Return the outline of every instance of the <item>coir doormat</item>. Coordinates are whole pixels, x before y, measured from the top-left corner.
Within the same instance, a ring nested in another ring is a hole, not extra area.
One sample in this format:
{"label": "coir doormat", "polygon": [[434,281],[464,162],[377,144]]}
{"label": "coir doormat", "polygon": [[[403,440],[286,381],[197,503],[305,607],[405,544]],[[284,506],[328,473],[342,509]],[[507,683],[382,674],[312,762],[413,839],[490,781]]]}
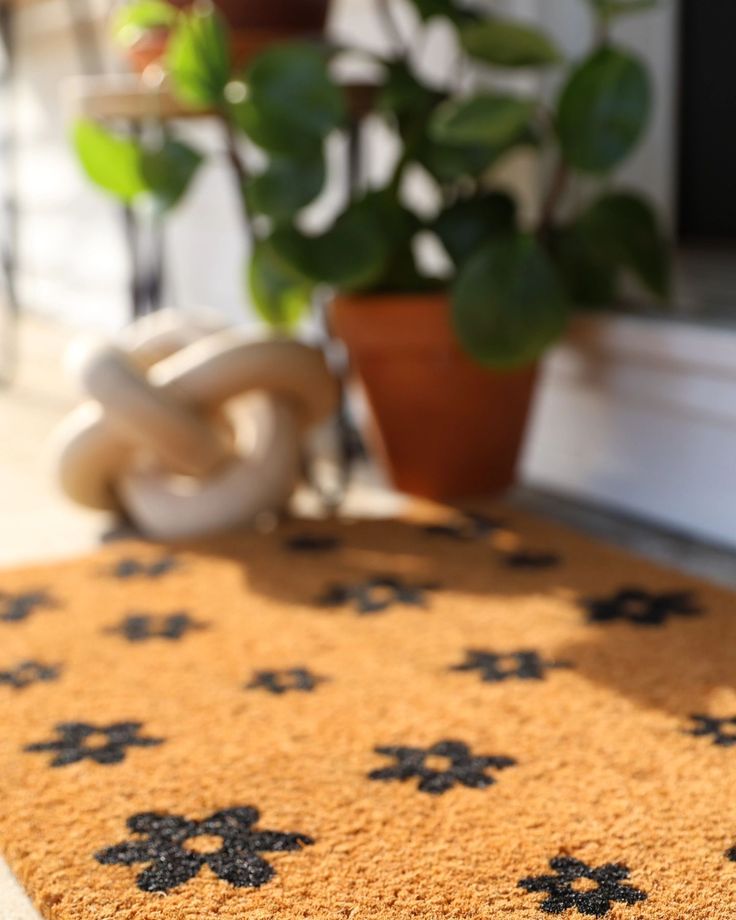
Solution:
{"label": "coir doormat", "polygon": [[489,920],[553,915],[662,920],[723,920],[736,916],[736,606],[732,595],[637,561],[545,524],[511,514],[503,520],[477,515],[435,523],[290,524],[274,532],[179,548],[120,543],[82,561],[0,575],[0,849],[44,916],[56,920],[410,920]]}

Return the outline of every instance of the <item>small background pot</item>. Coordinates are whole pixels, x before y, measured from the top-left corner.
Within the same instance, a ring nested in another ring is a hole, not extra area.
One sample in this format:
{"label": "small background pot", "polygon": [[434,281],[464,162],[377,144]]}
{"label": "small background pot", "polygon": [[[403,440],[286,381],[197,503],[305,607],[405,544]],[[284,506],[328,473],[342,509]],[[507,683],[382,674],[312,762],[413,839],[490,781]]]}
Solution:
{"label": "small background pot", "polygon": [[451,328],[449,299],[441,294],[341,296],[334,301],[332,311],[333,331],[347,345],[353,369],[362,383],[375,424],[368,435],[383,458],[396,488],[409,494],[442,501],[500,493],[513,484],[537,375],[536,365],[518,371],[496,372],[482,368],[463,353]]}
{"label": "small background pot", "polygon": [[[271,45],[302,37],[321,35],[325,27],[330,0],[217,0],[216,5],[232,29],[232,43],[233,59],[236,67],[244,67],[251,58]],[[125,51],[129,62],[137,72],[143,72],[149,65],[160,62],[166,52],[169,36],[168,29],[150,29]],[[186,0],[168,0],[172,5],[184,10],[192,4]]]}

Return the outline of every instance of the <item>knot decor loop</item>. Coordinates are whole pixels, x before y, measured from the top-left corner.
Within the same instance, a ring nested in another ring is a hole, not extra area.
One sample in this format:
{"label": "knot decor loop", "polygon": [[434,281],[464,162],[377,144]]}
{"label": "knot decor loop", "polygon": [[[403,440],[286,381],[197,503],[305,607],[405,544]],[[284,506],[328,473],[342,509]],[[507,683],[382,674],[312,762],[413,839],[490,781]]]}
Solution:
{"label": "knot decor loop", "polygon": [[263,511],[278,510],[286,503],[299,479],[302,440],[306,431],[326,419],[337,407],[338,389],[320,350],[289,340],[250,341],[239,331],[191,321],[167,311],[131,325],[119,345],[100,344],[77,346],[71,361],[88,400],[65,420],[56,435],[57,468],[61,487],[71,499],[92,509],[124,511],[145,534],[161,540],[192,537],[248,524]]}

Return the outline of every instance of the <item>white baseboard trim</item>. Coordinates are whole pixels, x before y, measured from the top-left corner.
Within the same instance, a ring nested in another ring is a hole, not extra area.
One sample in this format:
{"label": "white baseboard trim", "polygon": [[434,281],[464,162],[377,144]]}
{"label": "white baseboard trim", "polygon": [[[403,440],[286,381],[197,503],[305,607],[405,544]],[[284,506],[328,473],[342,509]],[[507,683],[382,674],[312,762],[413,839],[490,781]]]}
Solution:
{"label": "white baseboard trim", "polygon": [[605,504],[704,539],[736,547],[736,330],[718,329],[666,320],[658,321],[610,314],[579,319],[565,342],[547,360],[522,467],[524,481],[530,485]]}

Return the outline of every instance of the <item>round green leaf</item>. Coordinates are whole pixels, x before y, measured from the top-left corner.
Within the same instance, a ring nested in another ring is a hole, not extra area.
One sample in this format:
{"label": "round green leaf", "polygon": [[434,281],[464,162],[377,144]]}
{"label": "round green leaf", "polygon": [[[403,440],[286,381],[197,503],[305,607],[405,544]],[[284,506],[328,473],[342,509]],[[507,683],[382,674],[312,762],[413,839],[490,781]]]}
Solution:
{"label": "round green leaf", "polygon": [[272,157],[265,172],[253,178],[247,185],[246,192],[248,202],[253,211],[270,217],[277,221],[289,220],[301,209],[309,204],[320,194],[325,182],[326,172],[324,159],[321,154],[312,156],[308,153],[300,159],[276,155]]}
{"label": "round green leaf", "polygon": [[435,18],[444,18],[457,25],[461,25],[466,22],[475,21],[479,18],[477,13],[465,6],[459,4],[453,0],[411,0],[423,22],[427,22]]}
{"label": "round green leaf", "polygon": [[569,309],[567,295],[548,257],[533,237],[518,233],[493,240],[478,250],[461,271],[454,286],[453,297],[453,320],[458,337],[467,351],[482,364],[502,368],[526,365],[538,359],[545,349],[557,339],[564,329]]}
{"label": "round green leaf", "polygon": [[256,244],[248,266],[247,278],[249,291],[256,310],[263,320],[277,329],[289,329],[297,324],[311,305],[312,285],[290,268],[277,254],[268,241],[261,241]]}
{"label": "round green leaf", "polygon": [[596,249],[613,267],[629,269],[653,294],[663,299],[669,295],[671,283],[671,247],[661,228],[656,214],[649,202],[634,193],[619,192],[605,195],[596,201],[580,220],[581,229]]}
{"label": "round green leaf", "polygon": [[153,194],[158,206],[162,210],[168,210],[177,205],[188,189],[203,159],[199,153],[188,145],[171,138],[166,138],[163,144],[155,150],[143,150],[141,157],[141,174],[149,190]]}
{"label": "round green leaf", "polygon": [[293,270],[314,283],[324,283],[343,289],[357,289],[369,286],[380,277],[385,265],[389,250],[385,231],[371,209],[357,204],[345,211],[325,234],[317,236],[307,236],[294,227],[286,226],[277,229],[271,238],[275,251]]}
{"label": "round green leaf", "polygon": [[587,0],[598,15],[605,22],[627,15],[650,11],[659,6],[659,0]]}
{"label": "round green leaf", "polygon": [[72,142],[80,163],[89,178],[101,188],[125,203],[129,203],[138,195],[149,190],[143,177],[141,166],[142,150],[134,140],[113,134],[94,121],[80,119],[74,127]]}
{"label": "round green leaf", "polygon": [[179,23],[169,43],[166,59],[166,66],[171,78],[174,92],[183,102],[198,108],[218,108],[223,105],[225,89],[231,77],[231,64],[230,45],[226,27],[220,15],[213,9],[203,10],[196,6],[191,12],[180,17]]}
{"label": "round green leaf", "polygon": [[535,103],[509,95],[480,94],[473,97],[445,103],[437,111],[430,125],[431,136],[438,142],[459,146],[478,143],[496,146],[508,145],[527,132],[536,108]]}
{"label": "round green leaf", "polygon": [[648,72],[640,60],[626,52],[609,46],[596,52],[575,70],[563,90],[558,107],[557,124],[562,151],[567,161],[578,170],[598,174],[608,172],[621,163],[632,151],[644,132],[652,106],[652,95]]}
{"label": "round green leaf", "polygon": [[543,31],[529,24],[498,18],[468,25],[460,31],[461,44],[467,53],[477,59],[492,65],[511,68],[522,67],[537,67],[555,64],[561,60],[561,55],[556,45]]}
{"label": "round green leaf", "polygon": [[248,95],[242,104],[236,108],[241,125],[254,142],[265,149],[287,152],[303,148],[303,144],[319,144],[331,131],[341,126],[345,119],[345,105],[342,92],[330,77],[326,55],[316,48],[305,44],[290,44],[271,48],[260,54],[252,63],[246,76]]}
{"label": "round green leaf", "polygon": [[610,307],[615,300],[617,273],[609,258],[601,250],[579,222],[568,227],[556,229],[550,241],[550,250],[573,303],[580,308]]}
{"label": "round green leaf", "polygon": [[[440,183],[452,184],[462,177],[476,178],[481,176],[503,156],[516,146],[516,144],[499,147],[481,144],[458,146],[447,144],[441,144],[427,137],[415,151],[415,159]],[[531,142],[524,138],[519,138],[518,144]]]}
{"label": "round green leaf", "polygon": [[437,234],[455,265],[459,266],[469,259],[477,249],[491,237],[510,233],[516,224],[516,203],[510,195],[504,192],[491,192],[481,196],[457,201],[439,214],[431,228]]}

